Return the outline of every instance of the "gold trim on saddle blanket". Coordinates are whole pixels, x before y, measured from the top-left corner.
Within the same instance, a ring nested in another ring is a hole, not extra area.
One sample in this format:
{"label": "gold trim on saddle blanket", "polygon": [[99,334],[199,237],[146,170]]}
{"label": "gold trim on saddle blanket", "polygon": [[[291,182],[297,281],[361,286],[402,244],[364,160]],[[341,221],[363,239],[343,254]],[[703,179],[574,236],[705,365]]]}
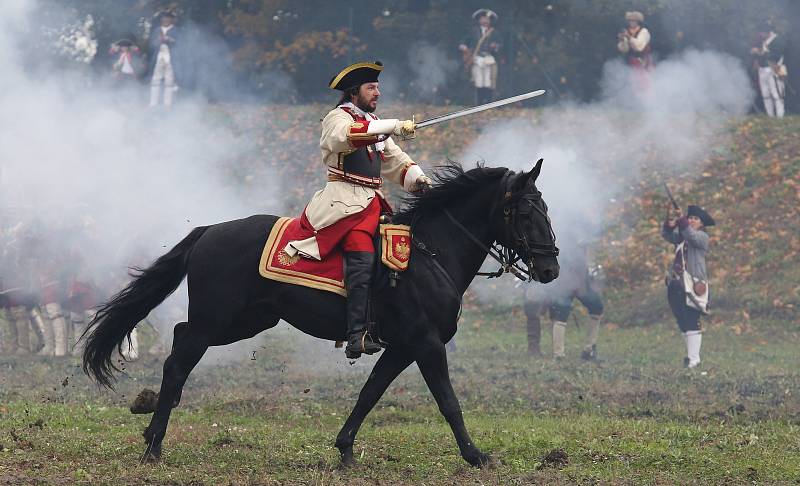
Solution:
{"label": "gold trim on saddle blanket", "polygon": [[406,225],[384,224],[380,224],[381,246],[381,257],[382,263],[392,270],[400,272],[405,271],[408,267],[410,259],[412,237],[411,236],[410,226]]}
{"label": "gold trim on saddle blanket", "polygon": [[[273,280],[332,292],[342,296],[347,296],[344,282],[295,271],[288,269],[299,261],[299,256],[291,257],[284,252],[284,248],[278,248],[284,233],[294,218],[280,217],[277,221],[270,232],[259,263],[259,274],[263,277]],[[281,267],[271,265],[278,251],[278,262]]]}

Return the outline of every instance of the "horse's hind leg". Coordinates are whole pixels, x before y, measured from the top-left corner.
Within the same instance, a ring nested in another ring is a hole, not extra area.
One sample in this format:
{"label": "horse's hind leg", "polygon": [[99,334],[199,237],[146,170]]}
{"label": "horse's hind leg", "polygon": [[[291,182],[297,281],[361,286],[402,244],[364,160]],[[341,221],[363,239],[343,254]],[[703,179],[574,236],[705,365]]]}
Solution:
{"label": "horse's hind leg", "polygon": [[193,334],[189,339],[185,333],[180,340],[177,331],[171,354],[165,361],[162,382],[155,411],[150,423],[143,433],[147,447],[142,459],[143,462],[157,461],[161,454],[161,444],[165,435],[171,411],[176,401],[180,399],[182,389],[190,373],[200,360],[209,346],[207,337],[202,334]]}
{"label": "horse's hind leg", "polygon": [[175,350],[176,343],[182,340],[187,333],[189,327],[189,323],[185,321],[179,322],[174,326],[173,331],[173,341],[171,347],[171,351]]}
{"label": "horse's hind leg", "polygon": [[[174,352],[177,343],[183,341],[186,336],[188,336],[189,323],[184,321],[176,324],[173,330],[173,341],[171,349],[171,352]],[[174,408],[178,406],[182,397],[183,385],[181,385],[178,389],[175,397],[173,401],[172,406]]]}
{"label": "horse's hind leg", "polygon": [[[148,389],[144,389],[137,397],[131,408],[131,413],[142,414],[152,413],[156,410],[159,394],[155,393]],[[176,344],[182,340],[188,329],[188,322],[178,322],[174,327],[174,335],[172,343],[171,352],[174,351]],[[182,386],[178,391],[172,405],[173,409],[178,406],[180,402],[182,393]]]}
{"label": "horse's hind leg", "polygon": [[394,379],[405,369],[410,365],[413,360],[409,353],[400,351],[396,348],[389,348],[382,354],[374,367],[361,391],[357,402],[338,435],[335,446],[339,449],[343,466],[348,467],[355,464],[352,447],[357,433],[365,418]]}

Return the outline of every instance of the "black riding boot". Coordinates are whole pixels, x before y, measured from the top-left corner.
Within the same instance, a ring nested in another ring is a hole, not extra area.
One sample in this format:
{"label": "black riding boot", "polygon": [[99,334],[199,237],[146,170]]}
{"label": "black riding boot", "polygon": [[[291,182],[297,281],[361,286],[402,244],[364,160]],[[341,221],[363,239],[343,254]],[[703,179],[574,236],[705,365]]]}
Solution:
{"label": "black riding boot", "polygon": [[374,342],[367,332],[367,304],[374,259],[374,254],[369,252],[345,252],[345,283],[347,291],[347,313],[348,343],[345,350],[347,358],[353,359],[358,357],[362,354],[372,354],[381,350],[381,346]]}

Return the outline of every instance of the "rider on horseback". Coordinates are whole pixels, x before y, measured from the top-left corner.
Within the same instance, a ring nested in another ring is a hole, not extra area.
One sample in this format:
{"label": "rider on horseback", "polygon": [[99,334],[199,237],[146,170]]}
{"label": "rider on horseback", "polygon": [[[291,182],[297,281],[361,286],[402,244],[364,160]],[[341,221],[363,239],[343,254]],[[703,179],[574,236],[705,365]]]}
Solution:
{"label": "rider on horseback", "polygon": [[291,256],[300,255],[307,258],[322,260],[340,244],[345,254],[345,284],[347,292],[347,321],[348,343],[345,350],[348,358],[358,358],[362,353],[373,354],[381,349],[367,331],[367,300],[374,262],[374,236],[381,212],[392,212],[380,191],[384,177],[400,185],[410,192],[418,191],[430,185],[431,181],[417,164],[391,139],[391,135],[410,137],[414,135],[415,124],[410,120],[380,119],[374,114],[380,95],[378,77],[383,68],[380,62],[360,62],[347,67],[331,80],[329,87],[343,92],[337,107],[328,113],[322,121],[322,132],[320,143],[323,161],[327,169],[328,182],[323,189],[315,193],[302,215],[301,224],[313,230],[314,237],[290,242],[284,250]]}

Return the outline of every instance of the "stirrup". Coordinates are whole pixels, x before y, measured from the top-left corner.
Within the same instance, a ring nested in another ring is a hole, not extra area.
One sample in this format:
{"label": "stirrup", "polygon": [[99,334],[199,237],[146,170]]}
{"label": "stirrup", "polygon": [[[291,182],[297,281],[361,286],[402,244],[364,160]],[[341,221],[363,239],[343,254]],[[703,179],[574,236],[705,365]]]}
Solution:
{"label": "stirrup", "polygon": [[[352,349],[350,339],[348,339],[348,344],[345,349],[346,357],[350,359],[355,359],[361,356],[361,354],[368,354],[370,355],[378,352],[381,350],[381,346],[370,337],[368,331],[364,331],[361,335],[360,340],[357,342],[359,349]],[[372,346],[368,349],[366,341],[368,337]]]}

